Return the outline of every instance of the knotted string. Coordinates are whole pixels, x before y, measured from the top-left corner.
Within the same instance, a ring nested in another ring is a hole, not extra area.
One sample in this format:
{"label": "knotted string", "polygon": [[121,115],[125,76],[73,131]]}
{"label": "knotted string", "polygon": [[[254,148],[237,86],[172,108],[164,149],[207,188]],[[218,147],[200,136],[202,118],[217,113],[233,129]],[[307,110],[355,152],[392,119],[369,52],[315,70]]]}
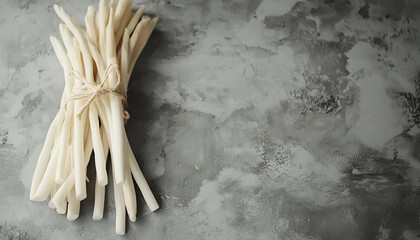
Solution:
{"label": "knotted string", "polygon": [[[69,74],[80,80],[84,84],[80,87],[76,88],[73,95],[69,97],[65,105],[65,110],[69,101],[86,100],[80,109],[76,114],[77,117],[81,117],[80,116],[96,97],[102,94],[112,94],[120,98],[123,103],[125,108],[127,104],[127,99],[125,94],[121,93],[120,87],[120,83],[121,79],[119,68],[117,64],[111,64],[106,68],[104,77],[100,79],[100,83],[98,84],[90,82],[77,71],[73,69]],[[109,76],[113,71],[117,76],[117,82],[114,88],[105,85],[109,80]],[[126,121],[130,116],[128,111],[124,110],[123,116]]]}

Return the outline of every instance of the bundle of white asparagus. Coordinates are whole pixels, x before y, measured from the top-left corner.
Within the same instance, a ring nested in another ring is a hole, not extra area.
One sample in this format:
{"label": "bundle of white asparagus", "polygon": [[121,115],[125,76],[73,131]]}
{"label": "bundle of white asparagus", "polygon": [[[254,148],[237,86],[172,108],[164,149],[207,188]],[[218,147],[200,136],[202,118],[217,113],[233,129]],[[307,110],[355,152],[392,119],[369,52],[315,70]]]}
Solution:
{"label": "bundle of white asparagus", "polygon": [[138,165],[125,133],[124,123],[129,117],[126,107],[127,86],[135,63],[157,22],[157,18],[151,19],[147,16],[142,16],[144,8],[138,9],[134,14],[131,10],[132,0],[120,0],[117,5],[113,0],[109,4],[101,0],[98,12],[90,5],[85,18],[86,31],[60,7],[54,4],[54,9],[64,24],[60,24],[61,41],[51,35],[50,39],[58,59],[64,70],[65,87],[61,101],[61,106],[50,127],[35,170],[30,191],[30,199],[34,201],[44,201],[50,196],[49,206],[56,209],[59,214],[67,214],[68,220],[75,220],[79,217],[80,202],[87,197],[86,188],[86,170],[93,150],[96,176],[93,219],[98,220],[103,217],[105,190],[108,180],[106,165],[108,155],[110,151],[116,213],[116,233],[122,236],[125,232],[126,210],[131,221],[136,221],[137,205],[133,177],[136,182],[150,210],[154,211],[159,207]]}

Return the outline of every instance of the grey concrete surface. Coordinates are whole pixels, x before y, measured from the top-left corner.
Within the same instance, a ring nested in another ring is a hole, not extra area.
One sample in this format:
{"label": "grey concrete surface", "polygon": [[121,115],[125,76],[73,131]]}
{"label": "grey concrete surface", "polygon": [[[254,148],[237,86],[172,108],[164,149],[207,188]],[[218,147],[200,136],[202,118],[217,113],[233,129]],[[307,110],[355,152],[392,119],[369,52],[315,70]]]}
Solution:
{"label": "grey concrete surface", "polygon": [[420,2],[413,0],[336,0],[214,0],[175,0],[135,1],[134,10],[144,3],[148,13],[160,18],[155,30],[137,63],[129,86],[128,109],[132,116],[126,127],[131,145],[161,207],[156,213],[149,213],[140,196],[138,220],[134,223],[127,222],[127,234],[123,237],[114,236],[115,212],[112,195],[107,193],[105,217],[102,221],[92,221],[92,184],[88,184],[89,196],[82,204],[80,218],[71,223],[43,203],[29,202],[29,187],[34,168],[50,122],[58,110],[64,82],[63,73],[49,41],[49,35],[59,36],[59,20],[51,7],[55,2],[82,23],[88,5],[98,6],[96,1],[2,0],[0,13],[0,239],[242,239],[379,239],[420,239]]}

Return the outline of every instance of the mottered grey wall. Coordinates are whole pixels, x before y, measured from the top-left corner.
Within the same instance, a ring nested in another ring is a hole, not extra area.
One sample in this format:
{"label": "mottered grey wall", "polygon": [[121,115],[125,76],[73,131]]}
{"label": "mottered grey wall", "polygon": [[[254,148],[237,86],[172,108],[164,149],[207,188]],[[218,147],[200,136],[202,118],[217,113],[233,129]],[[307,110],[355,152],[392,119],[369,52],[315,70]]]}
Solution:
{"label": "mottered grey wall", "polygon": [[[394,1],[353,0],[349,1],[293,0],[169,0],[164,1],[134,1],[134,9],[144,4],[148,13],[159,17],[159,21],[135,68],[129,86],[128,107],[131,117],[126,127],[130,142],[142,169],[161,205],[161,209],[150,214],[140,195],[137,223],[127,223],[126,239],[418,239],[420,232],[420,38],[420,3],[414,0]],[[3,2],[0,11],[0,211],[0,239],[114,239],[115,212],[112,193],[106,195],[105,218],[98,222],[91,220],[93,200],[93,182],[88,183],[88,199],[82,202],[81,215],[76,221],[70,222],[43,203],[29,202],[29,187],[34,168],[49,125],[58,110],[64,82],[63,74],[49,41],[49,35],[59,36],[59,20],[51,6],[56,2],[78,21],[83,22],[88,4],[97,7],[97,1],[73,1],[21,0]],[[90,177],[95,178],[90,166]]]}

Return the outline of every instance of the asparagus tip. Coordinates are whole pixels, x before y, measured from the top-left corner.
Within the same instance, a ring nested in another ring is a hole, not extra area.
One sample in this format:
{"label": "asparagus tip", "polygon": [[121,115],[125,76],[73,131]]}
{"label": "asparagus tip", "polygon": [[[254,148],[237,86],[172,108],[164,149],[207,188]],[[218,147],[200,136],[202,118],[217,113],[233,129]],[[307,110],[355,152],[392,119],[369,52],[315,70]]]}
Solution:
{"label": "asparagus tip", "polygon": [[90,13],[94,13],[95,11],[95,7],[91,5],[89,6],[88,7],[88,15]]}
{"label": "asparagus tip", "polygon": [[61,11],[61,7],[56,4],[54,4],[53,7],[55,11],[57,14]]}

